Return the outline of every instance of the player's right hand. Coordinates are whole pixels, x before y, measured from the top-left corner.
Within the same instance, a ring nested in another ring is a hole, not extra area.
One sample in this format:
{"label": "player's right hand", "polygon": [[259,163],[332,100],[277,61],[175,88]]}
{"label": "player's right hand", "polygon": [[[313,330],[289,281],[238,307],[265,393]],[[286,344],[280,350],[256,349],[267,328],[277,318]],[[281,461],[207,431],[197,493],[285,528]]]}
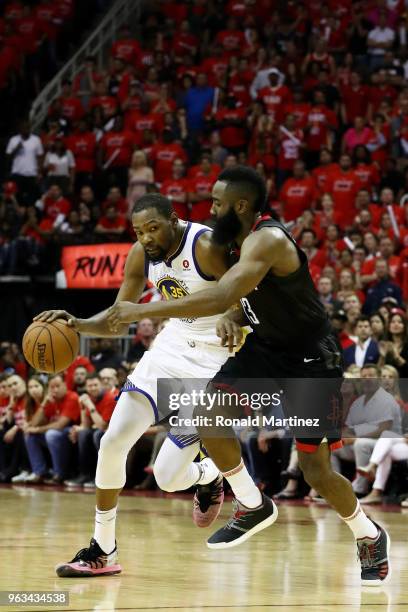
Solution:
{"label": "player's right hand", "polygon": [[221,317],[216,324],[216,330],[217,336],[221,338],[221,346],[227,346],[230,353],[234,352],[234,347],[238,346],[242,343],[243,337],[243,331],[241,327],[237,323],[233,321],[228,317]]}
{"label": "player's right hand", "polygon": [[39,322],[46,322],[50,323],[58,319],[63,319],[67,321],[69,326],[74,327],[72,328],[79,332],[79,326],[78,319],[66,311],[64,310],[48,310],[42,312],[34,317],[32,321]]}

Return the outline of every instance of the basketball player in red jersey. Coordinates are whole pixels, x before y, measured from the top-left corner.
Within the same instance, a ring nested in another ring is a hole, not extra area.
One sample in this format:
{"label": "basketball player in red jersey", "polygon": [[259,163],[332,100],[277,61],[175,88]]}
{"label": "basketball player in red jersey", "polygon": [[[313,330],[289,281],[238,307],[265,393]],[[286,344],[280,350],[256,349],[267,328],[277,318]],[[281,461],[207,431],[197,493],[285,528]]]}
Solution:
{"label": "basketball player in red jersey", "polygon": [[[330,450],[341,446],[341,425],[334,427],[330,420],[332,406],[338,404],[342,372],[341,350],[309,274],[306,257],[282,224],[271,218],[259,216],[266,202],[265,183],[253,169],[238,166],[221,172],[214,186],[212,212],[216,218],[213,239],[221,244],[234,243],[240,250],[239,260],[224,275],[214,287],[174,301],[144,305],[122,302],[115,303],[108,313],[111,328],[147,317],[197,317],[224,313],[240,302],[240,308],[228,311],[217,324],[222,343],[232,344],[239,326],[250,324],[254,331],[247,336],[242,349],[222,366],[210,385],[215,390],[244,378],[277,379],[290,403],[283,408],[289,417],[297,414],[321,417],[320,438],[313,437],[311,429],[295,434],[300,464],[307,482],[322,495],[351,529],[356,539],[361,566],[362,585],[373,586],[384,583],[390,576],[389,551],[390,540],[386,531],[367,517],[361,507],[348,480],[331,469]],[[260,493],[242,462],[239,444],[232,432],[224,427],[221,439],[211,426],[198,427],[203,443],[216,464],[230,484],[236,498],[237,511],[227,524],[208,539],[209,548],[227,548],[241,543],[276,520],[277,510],[268,498]],[[298,385],[289,384],[295,379],[303,380],[301,397],[292,392]],[[225,415],[225,407],[216,406],[215,415]],[[324,380],[324,384],[316,384],[315,378]],[[208,414],[205,407],[197,413]]]}

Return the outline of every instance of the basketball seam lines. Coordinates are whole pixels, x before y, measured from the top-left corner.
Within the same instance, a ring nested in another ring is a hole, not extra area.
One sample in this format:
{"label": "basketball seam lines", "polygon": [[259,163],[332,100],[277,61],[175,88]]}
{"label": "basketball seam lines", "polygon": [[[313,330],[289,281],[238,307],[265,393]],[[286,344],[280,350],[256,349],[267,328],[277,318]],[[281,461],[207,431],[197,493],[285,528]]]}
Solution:
{"label": "basketball seam lines", "polygon": [[55,361],[53,347],[53,342],[50,330],[46,327],[47,332],[49,333],[50,341],[51,350],[53,363],[53,370],[55,374]]}
{"label": "basketball seam lines", "polygon": [[49,324],[53,326],[52,327],[60,332],[63,336],[67,342],[70,348],[73,360],[75,359],[74,352],[69,339],[64,333],[63,331],[56,326],[54,326],[54,322],[52,322]]}
{"label": "basketball seam lines", "polygon": [[32,357],[32,361],[34,364],[34,353],[38,339],[43,330],[47,328],[46,327],[45,325],[42,325],[40,331],[37,336],[34,343],[33,342]]}

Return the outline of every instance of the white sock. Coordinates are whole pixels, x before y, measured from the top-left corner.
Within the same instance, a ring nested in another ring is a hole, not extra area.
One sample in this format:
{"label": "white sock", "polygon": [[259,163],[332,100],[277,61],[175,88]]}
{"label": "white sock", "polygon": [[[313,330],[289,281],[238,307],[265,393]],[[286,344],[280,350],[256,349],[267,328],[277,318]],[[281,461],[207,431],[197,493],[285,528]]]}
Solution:
{"label": "white sock", "polygon": [[115,531],[117,506],[107,511],[102,511],[96,508],[94,538],[101,548],[106,554],[110,554],[115,549]]}
{"label": "white sock", "polygon": [[259,507],[262,503],[262,497],[261,493],[255,484],[252,478],[249,474],[244,464],[243,460],[241,460],[240,464],[235,468],[227,472],[224,472],[223,475],[229,483],[233,491],[236,498],[247,508],[254,508]]}
{"label": "white sock", "polygon": [[203,460],[197,464],[196,464],[201,473],[198,480],[197,479],[197,484],[206,485],[214,481],[220,473],[219,469],[217,467],[211,459],[208,457]]}
{"label": "white sock", "polygon": [[378,534],[378,529],[374,524],[366,515],[360,505],[359,501],[357,501],[357,505],[355,510],[351,516],[347,517],[340,517],[350,528],[354,535],[355,539],[367,538],[376,538]]}

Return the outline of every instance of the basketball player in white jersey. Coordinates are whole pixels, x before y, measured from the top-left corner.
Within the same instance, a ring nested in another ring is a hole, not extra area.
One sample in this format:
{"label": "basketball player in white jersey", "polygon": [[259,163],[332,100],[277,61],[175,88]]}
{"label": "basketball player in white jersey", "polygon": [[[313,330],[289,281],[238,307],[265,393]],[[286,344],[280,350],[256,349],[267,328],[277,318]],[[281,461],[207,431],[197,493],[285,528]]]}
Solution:
{"label": "basketball player in white jersey", "polygon": [[[89,547],[78,552],[71,562],[59,564],[55,569],[59,577],[99,576],[120,573],[122,567],[118,564],[115,536],[115,524],[118,498],[126,479],[126,458],[131,448],[150,426],[166,415],[157,413],[157,378],[184,379],[211,379],[228,358],[228,349],[220,345],[215,329],[217,317],[201,318],[171,319],[139,362],[122,391],[107,430],[101,441],[96,472],[96,510],[94,535]],[[139,199],[134,208],[132,222],[138,240],[129,252],[126,263],[123,282],[115,300],[138,302],[148,278],[158,288],[166,299],[175,299],[213,286],[228,268],[226,252],[212,243],[210,229],[205,226],[179,220],[167,198],[159,194],[150,194]],[[178,435],[170,431],[157,457],[154,471],[158,486],[167,491],[183,490],[198,484],[194,499],[193,520],[199,527],[209,526],[218,516],[223,499],[223,478],[210,458],[194,463],[200,449],[198,434]],[[113,334],[108,328],[106,310],[88,319],[77,319],[65,311],[51,310],[36,316],[34,320],[49,321],[64,317],[79,333],[101,337],[127,334],[128,324]]]}

